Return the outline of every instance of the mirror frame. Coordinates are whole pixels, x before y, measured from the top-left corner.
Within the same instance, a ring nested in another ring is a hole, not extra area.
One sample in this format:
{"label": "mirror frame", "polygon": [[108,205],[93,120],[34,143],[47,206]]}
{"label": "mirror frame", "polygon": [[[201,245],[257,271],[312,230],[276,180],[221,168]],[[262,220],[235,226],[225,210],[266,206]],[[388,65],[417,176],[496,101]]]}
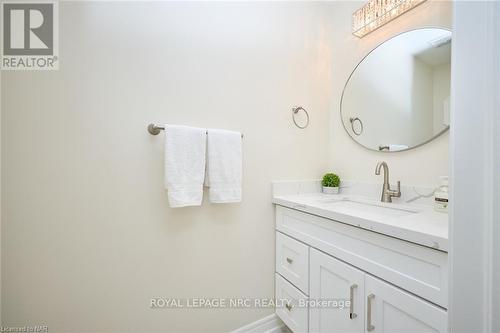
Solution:
{"label": "mirror frame", "polygon": [[405,152],[422,146],[436,139],[445,133],[450,130],[450,124],[445,128],[432,137],[416,145],[410,147],[406,149],[394,151],[380,150],[375,149],[368,147],[357,141],[349,131],[344,122],[342,114],[342,105],[344,98],[345,91],[350,80],[356,70],[367,57],[373,52],[388,41],[406,33],[418,30],[427,29],[437,29],[446,30],[452,33],[452,43],[453,41],[453,31],[449,28],[445,27],[433,26],[425,26],[403,31],[394,35],[378,44],[365,55],[357,64],[349,75],[342,91],[340,102],[340,119],[343,127],[345,131],[354,142],[364,148],[371,151],[382,153],[394,153]]}

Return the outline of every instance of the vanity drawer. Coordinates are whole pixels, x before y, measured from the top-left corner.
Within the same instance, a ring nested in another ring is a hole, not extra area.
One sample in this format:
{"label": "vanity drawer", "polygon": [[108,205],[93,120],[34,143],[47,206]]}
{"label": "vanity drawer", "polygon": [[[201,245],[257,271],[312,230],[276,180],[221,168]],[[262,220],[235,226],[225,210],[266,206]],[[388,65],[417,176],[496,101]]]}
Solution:
{"label": "vanity drawer", "polygon": [[447,290],[448,274],[447,253],[342,223],[280,206],[276,208],[276,226],[277,230],[346,262],[358,268],[443,307],[447,308],[448,288]]}
{"label": "vanity drawer", "polygon": [[276,310],[276,314],[287,326],[293,333],[308,332],[308,308],[304,305],[308,298],[300,291],[277,273],[275,273],[275,298],[277,303]]}
{"label": "vanity drawer", "polygon": [[309,277],[308,273],[309,265],[309,246],[306,245],[294,239],[279,232],[276,232],[276,271],[307,295],[309,292]]}

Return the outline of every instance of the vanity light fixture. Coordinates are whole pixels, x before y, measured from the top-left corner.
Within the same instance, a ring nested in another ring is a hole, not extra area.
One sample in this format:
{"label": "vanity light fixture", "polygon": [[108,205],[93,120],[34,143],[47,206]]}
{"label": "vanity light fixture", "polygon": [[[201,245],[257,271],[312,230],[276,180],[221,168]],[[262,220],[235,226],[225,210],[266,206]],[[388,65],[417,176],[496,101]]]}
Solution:
{"label": "vanity light fixture", "polygon": [[392,20],[426,1],[427,0],[370,0],[362,7],[353,13],[352,29],[352,33],[356,36],[360,38],[373,31]]}

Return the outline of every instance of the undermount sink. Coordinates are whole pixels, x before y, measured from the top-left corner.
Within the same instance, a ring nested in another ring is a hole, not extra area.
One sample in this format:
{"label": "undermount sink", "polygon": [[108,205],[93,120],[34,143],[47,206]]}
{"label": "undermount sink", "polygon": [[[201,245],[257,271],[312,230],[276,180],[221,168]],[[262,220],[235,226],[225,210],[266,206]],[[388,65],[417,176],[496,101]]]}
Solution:
{"label": "undermount sink", "polygon": [[351,198],[346,197],[338,199],[331,200],[322,203],[337,211],[351,215],[370,214],[374,214],[386,217],[401,217],[418,213],[420,212],[417,210],[399,206],[394,204],[386,204],[374,202],[353,199]]}

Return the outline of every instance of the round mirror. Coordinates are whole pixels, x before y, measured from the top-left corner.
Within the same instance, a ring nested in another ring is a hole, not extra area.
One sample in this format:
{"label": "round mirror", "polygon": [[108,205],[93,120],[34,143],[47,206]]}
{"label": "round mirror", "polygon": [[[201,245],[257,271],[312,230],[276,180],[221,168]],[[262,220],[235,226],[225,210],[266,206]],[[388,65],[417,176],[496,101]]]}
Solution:
{"label": "round mirror", "polygon": [[448,130],[450,118],[451,39],[451,32],[445,29],[435,28],[424,28],[403,33],[388,40],[374,49],[357,65],[346,83],[341,100],[341,118],[345,129],[352,139],[367,148],[378,151],[400,151],[414,148],[430,141]]}

